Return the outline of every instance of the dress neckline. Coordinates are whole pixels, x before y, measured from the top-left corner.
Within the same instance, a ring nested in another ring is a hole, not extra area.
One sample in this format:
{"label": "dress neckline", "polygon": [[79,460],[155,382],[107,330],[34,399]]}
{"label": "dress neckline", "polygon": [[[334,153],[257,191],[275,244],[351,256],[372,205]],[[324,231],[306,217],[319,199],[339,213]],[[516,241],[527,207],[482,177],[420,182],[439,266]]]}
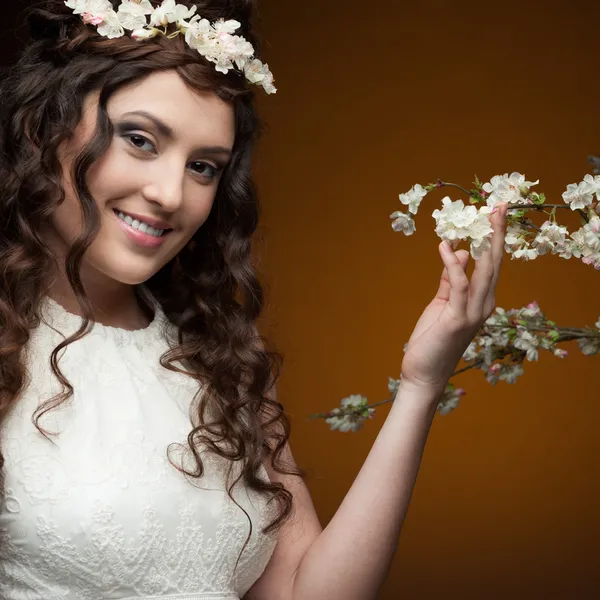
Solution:
{"label": "dress neckline", "polygon": [[[132,330],[106,325],[92,320],[92,327],[86,336],[100,336],[104,338],[113,338],[118,345],[134,344],[142,346],[156,339],[157,335],[161,333],[166,317],[159,303],[145,286],[141,285],[139,289],[142,300],[149,304],[153,312],[153,316],[149,324],[143,328]],[[43,319],[47,325],[65,335],[70,335],[77,331],[81,325],[83,317],[67,311],[63,306],[48,296],[44,296],[43,309]]]}

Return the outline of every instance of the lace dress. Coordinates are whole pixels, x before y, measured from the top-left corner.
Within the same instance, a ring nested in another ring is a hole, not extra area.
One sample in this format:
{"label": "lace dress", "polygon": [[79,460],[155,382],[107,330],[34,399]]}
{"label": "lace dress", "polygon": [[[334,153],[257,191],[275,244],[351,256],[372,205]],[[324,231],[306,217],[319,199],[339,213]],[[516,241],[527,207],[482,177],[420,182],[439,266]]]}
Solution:
{"label": "lace dress", "polygon": [[[5,600],[109,600],[139,598],[169,600],[238,600],[261,575],[274,549],[276,538],[260,531],[272,519],[263,497],[240,485],[233,494],[248,516],[230,500],[225,490],[226,461],[204,453],[205,474],[200,480],[187,477],[169,463],[166,450],[171,445],[170,460],[189,468],[193,465],[188,453],[177,450],[191,430],[190,404],[199,384],[190,377],[164,369],[158,362],[175,330],[158,305],[145,293],[154,307],[154,317],[148,328],[129,331],[96,324],[88,335],[64,349],[58,365],[74,388],[73,398],[39,418],[43,430],[60,434],[46,441],[31,422],[35,407],[63,389],[50,369],[49,354],[65,335],[75,332],[82,320],[47,297],[43,304],[44,321],[32,333],[27,360],[31,381],[1,429],[0,440],[5,458],[5,496],[0,498],[0,599]],[[244,551],[240,554],[250,531],[249,515],[253,531]]]}

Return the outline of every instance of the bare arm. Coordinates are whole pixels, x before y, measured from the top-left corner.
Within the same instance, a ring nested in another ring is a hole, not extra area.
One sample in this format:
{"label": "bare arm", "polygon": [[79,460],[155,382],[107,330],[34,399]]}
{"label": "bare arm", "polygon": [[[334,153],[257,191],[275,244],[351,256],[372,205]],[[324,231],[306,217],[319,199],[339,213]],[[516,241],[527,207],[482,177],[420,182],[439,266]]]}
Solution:
{"label": "bare arm", "polygon": [[296,480],[294,493],[296,505],[295,518],[282,532],[276,550],[265,572],[246,596],[247,600],[364,600],[375,599],[387,573],[396,548],[417,475],[425,443],[435,411],[435,396],[425,396],[420,390],[401,387],[391,410],[363,466],[338,510],[326,528],[321,533],[314,508],[304,484]]}

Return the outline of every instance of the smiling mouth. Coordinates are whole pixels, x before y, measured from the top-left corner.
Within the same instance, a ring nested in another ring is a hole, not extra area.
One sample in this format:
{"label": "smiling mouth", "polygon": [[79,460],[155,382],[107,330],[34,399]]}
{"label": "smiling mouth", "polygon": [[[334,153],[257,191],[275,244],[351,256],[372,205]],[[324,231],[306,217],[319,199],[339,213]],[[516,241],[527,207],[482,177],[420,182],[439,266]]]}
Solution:
{"label": "smiling mouth", "polygon": [[[162,232],[160,236],[154,236],[157,237],[163,237],[174,229],[168,228],[163,229],[154,227],[149,224],[134,217],[125,212],[118,209],[113,209],[114,214],[122,221],[137,231],[140,231],[140,233],[145,233],[148,235],[154,235],[146,230],[138,228],[133,226],[133,222],[137,222],[146,226],[150,228],[155,232],[160,231]],[[129,223],[122,217],[128,217],[131,222]]]}

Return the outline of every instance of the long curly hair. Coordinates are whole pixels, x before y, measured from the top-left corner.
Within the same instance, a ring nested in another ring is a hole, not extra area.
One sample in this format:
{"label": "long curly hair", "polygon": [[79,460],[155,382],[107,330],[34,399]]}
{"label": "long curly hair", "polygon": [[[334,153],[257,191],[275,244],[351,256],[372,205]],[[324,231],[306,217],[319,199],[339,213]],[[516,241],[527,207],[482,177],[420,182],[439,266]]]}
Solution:
{"label": "long curly hair", "polygon": [[[194,91],[212,93],[233,105],[236,129],[232,160],[222,176],[211,213],[187,247],[144,283],[178,330],[178,344],[161,357],[161,366],[196,378],[202,391],[197,407],[199,425],[192,428],[187,440],[196,467],[182,472],[197,479],[205,473],[199,447],[242,466],[235,477],[228,474],[227,492],[235,503],[231,490],[241,481],[277,505],[276,517],[264,528],[264,534],[278,530],[292,512],[292,495],[281,483],[265,481],[258,473],[267,458],[278,473],[303,475],[285,461],[283,452],[290,433],[289,420],[271,392],[279,376],[282,358],[278,352],[267,350],[270,342],[257,334],[256,322],[264,306],[263,291],[252,261],[252,239],[258,223],[259,207],[251,175],[251,154],[262,128],[254,107],[253,93],[238,72],[220,73],[186,44],[182,36],[139,42],[127,36],[116,39],[102,38],[59,0],[47,0],[30,10],[27,17],[31,37],[16,65],[4,76],[0,89],[0,427],[28,384],[24,356],[31,329],[39,325],[41,302],[51,286],[50,274],[55,272],[56,260],[40,234],[65,195],[58,151],[62,143],[70,138],[81,119],[84,100],[91,92],[99,93],[98,130],[73,167],[73,182],[83,210],[84,230],[67,253],[64,269],[85,316],[80,330],[52,350],[51,366],[64,391],[39,406],[32,417],[38,430],[50,440],[37,421],[72,395],[74,389],[58,368],[58,354],[66,346],[84,336],[90,329],[92,312],[80,276],[80,263],[99,230],[100,217],[85,180],[87,171],[108,148],[114,134],[106,111],[107,101],[119,88],[160,70],[175,70]],[[202,17],[212,20],[234,18],[242,23],[241,34],[258,48],[258,42],[251,32],[252,0],[210,0],[196,4]],[[0,471],[6,462],[0,451]],[[185,365],[185,372],[174,363]]]}

